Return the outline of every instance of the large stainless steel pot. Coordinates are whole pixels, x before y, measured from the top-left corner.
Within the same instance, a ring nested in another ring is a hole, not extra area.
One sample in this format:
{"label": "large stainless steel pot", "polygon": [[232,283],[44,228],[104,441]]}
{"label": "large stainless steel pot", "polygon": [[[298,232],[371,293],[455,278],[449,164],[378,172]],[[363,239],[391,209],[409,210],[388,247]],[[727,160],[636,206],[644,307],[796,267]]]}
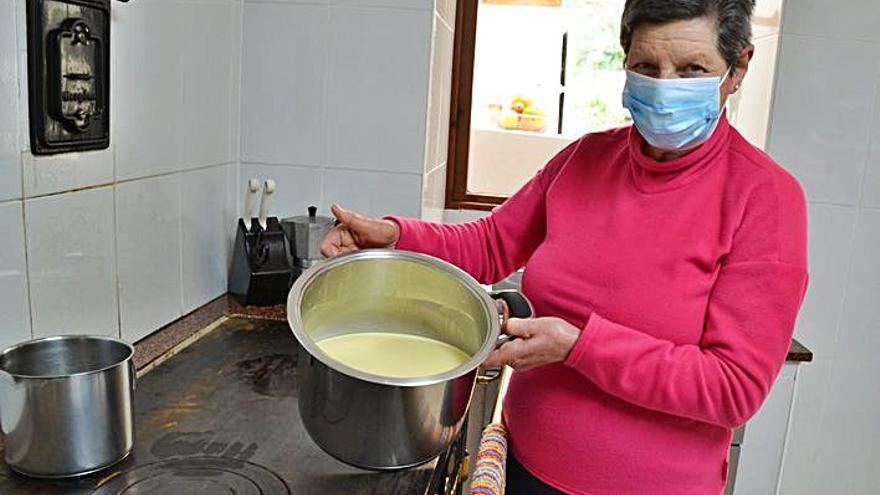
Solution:
{"label": "large stainless steel pot", "polygon": [[0,426],[5,437],[5,460],[12,469],[23,474],[39,477],[65,477],[82,475],[100,470],[121,460],[129,454],[133,445],[133,393],[136,379],[132,358],[135,351],[131,345],[113,338],[94,336],[60,336],[34,340],[10,347],[0,353]]}
{"label": "large stainless steel pot", "polygon": [[[453,265],[426,255],[390,250],[363,250],[335,258],[310,269],[297,279],[289,295],[287,308],[290,327],[300,343],[297,376],[301,419],[312,439],[325,451],[343,462],[362,468],[381,470],[406,468],[426,462],[444,451],[457,436],[467,413],[479,367],[497,345],[501,324],[498,304],[473,278]],[[421,378],[392,378],[374,375],[350,368],[327,355],[315,343],[326,338],[358,332],[396,332],[429,337],[455,346],[472,356],[464,365],[445,373]],[[515,317],[531,316],[531,305],[519,294],[505,292],[497,295],[509,302]]]}

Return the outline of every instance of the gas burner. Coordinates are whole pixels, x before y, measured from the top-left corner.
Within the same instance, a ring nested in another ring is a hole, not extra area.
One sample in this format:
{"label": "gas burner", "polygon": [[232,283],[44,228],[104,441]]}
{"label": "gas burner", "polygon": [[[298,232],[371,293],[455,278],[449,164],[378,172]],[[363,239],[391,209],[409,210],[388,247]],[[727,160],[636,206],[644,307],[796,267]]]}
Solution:
{"label": "gas burner", "polygon": [[192,457],[184,458],[170,459],[141,466],[119,474],[104,485],[94,491],[91,495],[167,495],[172,494],[205,495],[291,495],[290,490],[285,482],[275,473],[262,466],[239,460],[216,457]]}

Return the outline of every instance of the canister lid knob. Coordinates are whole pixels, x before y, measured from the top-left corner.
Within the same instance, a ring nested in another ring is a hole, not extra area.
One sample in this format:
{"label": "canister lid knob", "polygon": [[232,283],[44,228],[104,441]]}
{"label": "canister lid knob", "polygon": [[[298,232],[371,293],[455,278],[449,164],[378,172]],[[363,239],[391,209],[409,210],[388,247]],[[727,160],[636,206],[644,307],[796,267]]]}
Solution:
{"label": "canister lid knob", "polygon": [[309,205],[308,210],[309,221],[313,223],[315,222],[317,211],[317,207],[315,206],[310,206]]}

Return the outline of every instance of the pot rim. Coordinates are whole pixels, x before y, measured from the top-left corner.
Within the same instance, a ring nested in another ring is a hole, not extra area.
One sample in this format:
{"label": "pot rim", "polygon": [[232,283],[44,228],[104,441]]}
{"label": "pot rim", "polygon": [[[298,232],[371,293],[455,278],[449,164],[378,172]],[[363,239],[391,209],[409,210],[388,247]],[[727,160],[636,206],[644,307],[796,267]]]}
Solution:
{"label": "pot rim", "polygon": [[[480,366],[495,348],[495,344],[501,331],[501,326],[495,303],[487,291],[471,276],[459,267],[440,259],[420,253],[390,249],[363,249],[341,255],[317,264],[301,274],[296,280],[289,293],[287,303],[287,317],[290,328],[302,347],[311,355],[332,369],[351,377],[375,384],[404,387],[417,387],[441,383],[453,380],[472,372]],[[364,372],[348,366],[334,359],[319,348],[314,340],[302,330],[302,319],[301,304],[304,291],[314,280],[331,269],[357,261],[375,259],[395,259],[419,263],[439,269],[456,278],[478,299],[482,301],[489,328],[486,338],[478,351],[465,363],[453,369],[443,373],[414,378],[403,378],[387,377]]]}
{"label": "pot rim", "polygon": [[24,347],[50,341],[73,340],[81,339],[94,340],[101,340],[119,344],[127,348],[128,352],[127,356],[116,363],[108,365],[98,369],[84,371],[80,372],[63,374],[47,374],[35,375],[12,373],[1,367],[0,372],[15,378],[34,379],[43,379],[47,380],[56,379],[61,379],[98,374],[119,366],[133,359],[135,352],[133,345],[119,339],[103,335],[77,334],[69,335],[58,335],[39,338],[21,342],[7,347],[0,352],[0,361],[5,356]]}

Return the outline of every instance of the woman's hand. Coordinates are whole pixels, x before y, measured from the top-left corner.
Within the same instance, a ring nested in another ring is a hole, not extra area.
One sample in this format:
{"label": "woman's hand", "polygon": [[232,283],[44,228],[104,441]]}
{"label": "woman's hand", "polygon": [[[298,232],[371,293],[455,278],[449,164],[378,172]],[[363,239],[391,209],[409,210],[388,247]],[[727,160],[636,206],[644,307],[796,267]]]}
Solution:
{"label": "woman's hand", "polygon": [[542,365],[565,361],[581,334],[581,330],[562,319],[553,317],[543,317],[532,319],[520,319],[512,318],[508,320],[504,328],[505,333],[518,338],[507,343],[492,353],[484,364],[488,368],[496,368],[506,364],[518,371],[528,370]]}
{"label": "woman's hand", "polygon": [[330,209],[340,223],[334,229],[329,232],[322,242],[321,251],[325,257],[331,258],[341,254],[366,248],[393,248],[400,238],[400,227],[393,221],[368,217],[345,209],[335,203]]}

